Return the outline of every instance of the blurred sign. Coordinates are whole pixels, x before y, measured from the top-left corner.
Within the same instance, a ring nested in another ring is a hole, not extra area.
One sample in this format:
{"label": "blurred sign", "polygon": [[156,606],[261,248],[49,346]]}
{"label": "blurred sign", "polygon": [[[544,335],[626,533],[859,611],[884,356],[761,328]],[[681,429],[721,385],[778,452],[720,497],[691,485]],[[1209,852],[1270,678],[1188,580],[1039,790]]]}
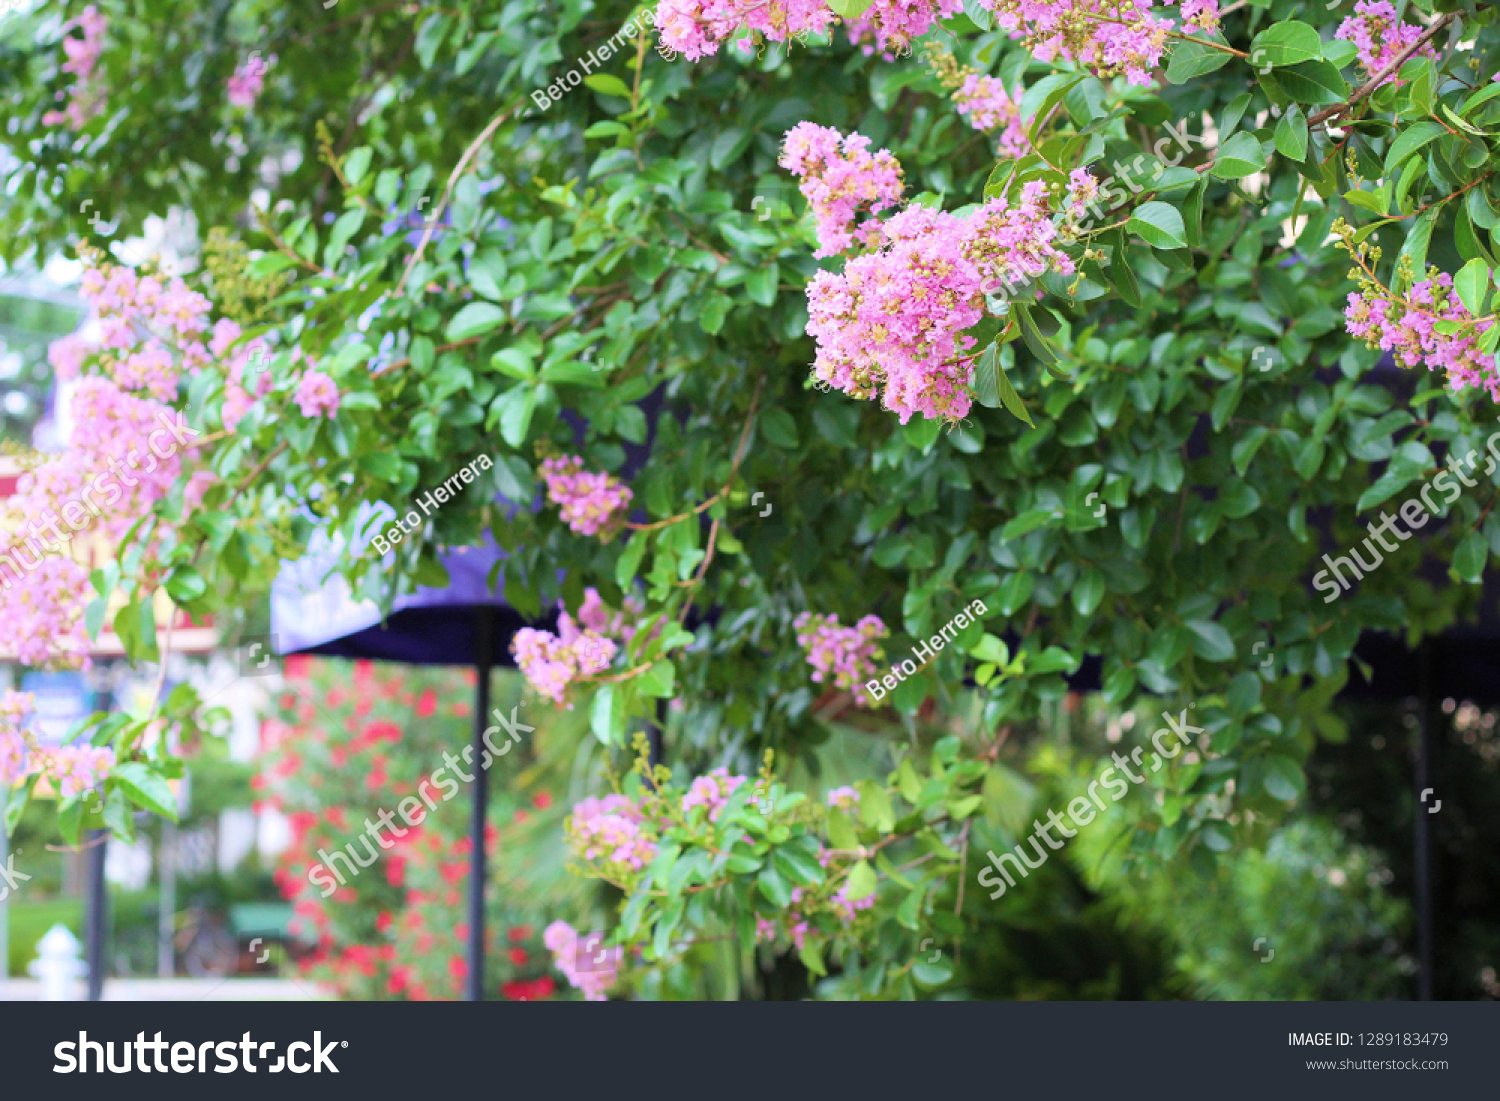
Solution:
{"label": "blurred sign", "polygon": [[58,747],[64,744],[70,729],[92,712],[92,692],[80,672],[26,672],[21,679],[21,691],[33,694],[35,698],[34,712],[28,726],[42,747]]}

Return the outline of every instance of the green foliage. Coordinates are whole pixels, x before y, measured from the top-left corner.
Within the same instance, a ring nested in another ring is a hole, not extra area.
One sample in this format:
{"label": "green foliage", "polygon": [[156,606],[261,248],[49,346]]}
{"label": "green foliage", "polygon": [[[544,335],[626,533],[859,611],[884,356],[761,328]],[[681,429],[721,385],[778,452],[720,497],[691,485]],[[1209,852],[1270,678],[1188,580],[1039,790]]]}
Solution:
{"label": "green foliage", "polygon": [[[585,705],[596,735],[618,754],[663,697],[682,701],[675,761],[689,774],[775,749],[783,766],[814,770],[835,701],[815,696],[790,623],[802,610],[885,617],[899,655],[979,598],[989,611],[858,729],[887,742],[909,737],[923,709],[957,710],[970,652],[987,632],[1020,663],[984,680],[975,749],[1054,702],[1084,655],[1102,655],[1105,700],[1122,708],[1151,692],[1173,711],[1194,701],[1204,741],[1163,773],[1161,814],[1137,827],[1161,856],[1265,840],[1265,832],[1224,825],[1234,813],[1274,821],[1302,797],[1302,771],[1361,630],[1430,634],[1471,610],[1497,527],[1494,478],[1333,604],[1307,590],[1327,538],[1342,548],[1362,538],[1369,511],[1430,477],[1442,454],[1480,450],[1494,420],[1488,400],[1422,380],[1410,396],[1371,376],[1378,355],[1345,335],[1346,246],[1375,245],[1409,265],[1388,274],[1360,266],[1400,292],[1432,262],[1480,303],[1496,245],[1492,9],[1444,14],[1439,63],[1417,58],[1372,95],[1327,14],[1282,0],[1235,9],[1217,46],[1178,42],[1161,84],[1089,81],[1028,59],[998,30],[958,39],[962,60],[1019,78],[1038,151],[1005,169],[958,122],[936,76],[843,46],[668,64],[641,40],[544,110],[528,94],[564,75],[632,14],[625,4],[488,2],[453,10],[378,6],[343,14],[268,2],[213,8],[159,0],[111,12],[117,42],[102,58],[112,109],[83,134],[39,125],[60,81],[53,16],[13,20],[47,47],[9,45],[8,134],[33,135],[11,184],[0,235],[8,259],[97,235],[74,200],[109,192],[111,218],[127,231],[172,202],[190,206],[205,226],[240,226],[252,263],[210,268],[209,290],[255,306],[282,342],[268,369],[288,379],[293,348],[335,377],[344,398],[336,418],[301,418],[285,384],[216,448],[204,510],[140,532],[189,611],[218,612],[254,595],[323,528],[352,539],[362,503],[406,503],[483,452],[495,463],[462,502],[440,510],[385,563],[370,555],[341,564],[356,594],[380,600],[444,579],[435,548],[494,539],[506,550],[505,597],[529,617],[596,586],[612,607],[639,590],[648,607],[624,654],[629,671]],[[757,196],[791,194],[776,164],[780,135],[802,118],[863,133],[902,161],[909,193],[955,207],[1038,180],[1060,187],[1074,168],[1148,165],[1112,185],[1110,223],[1091,230],[1076,282],[1050,278],[980,366],[978,406],[950,433],[832,394],[808,393],[805,285],[818,269],[800,199],[755,206]],[[573,535],[551,510],[501,507],[533,499],[538,450],[578,451],[590,468],[616,471],[649,435],[652,453],[631,484],[652,529],[609,543]],[[130,757],[105,798],[156,809],[171,764],[136,745],[136,726],[93,727]],[[100,610],[119,585],[128,599],[112,621],[135,656],[148,656],[154,637],[138,550],[122,575],[100,571]],[[227,113],[223,81],[250,48],[279,58],[253,114]],[[675,912],[642,893],[633,929],[662,957],[679,922],[710,928],[730,912]],[[729,887],[741,915],[791,881],[691,867],[691,875]],[[250,193],[266,156],[274,159],[270,212],[250,221]],[[206,371],[188,399],[193,415],[212,416],[218,380]],[[114,820],[70,804],[64,833]],[[651,428],[638,403],[659,390],[669,409]],[[1181,157],[1164,123],[1197,128]],[[871,988],[923,981],[894,965]],[[1455,566],[1446,579],[1416,569],[1427,556]],[[760,866],[786,843],[756,834]]]}

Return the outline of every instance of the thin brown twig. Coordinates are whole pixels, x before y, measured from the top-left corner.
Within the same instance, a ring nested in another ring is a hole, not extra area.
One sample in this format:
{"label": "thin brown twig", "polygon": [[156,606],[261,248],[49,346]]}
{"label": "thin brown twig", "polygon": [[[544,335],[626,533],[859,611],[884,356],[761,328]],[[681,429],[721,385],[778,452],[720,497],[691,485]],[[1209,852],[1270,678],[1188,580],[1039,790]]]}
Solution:
{"label": "thin brown twig", "polygon": [[1319,125],[1349,112],[1353,107],[1373,93],[1386,78],[1399,69],[1402,64],[1458,17],[1460,13],[1455,11],[1445,14],[1369,80],[1355,91],[1345,103],[1334,105],[1316,113],[1308,121],[1309,127]]}
{"label": "thin brown twig", "polygon": [[406,282],[415,266],[419,262],[436,226],[447,206],[457,182],[465,172],[471,160],[483,145],[522,102],[518,99],[499,112],[464,151],[448,179],[444,192],[427,225],[416,249],[406,265],[402,275],[393,293],[393,297],[401,297]]}
{"label": "thin brown twig", "polygon": [[273,460],[289,446],[288,442],[284,440],[269,452],[232,494],[223,507],[226,511],[233,504],[240,494],[244,492],[269,465]]}

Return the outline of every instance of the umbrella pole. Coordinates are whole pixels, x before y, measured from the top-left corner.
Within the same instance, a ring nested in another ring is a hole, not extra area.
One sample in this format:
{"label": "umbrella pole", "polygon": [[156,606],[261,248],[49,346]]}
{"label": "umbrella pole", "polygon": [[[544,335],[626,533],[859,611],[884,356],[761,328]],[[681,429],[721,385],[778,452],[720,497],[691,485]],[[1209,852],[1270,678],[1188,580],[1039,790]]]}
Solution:
{"label": "umbrella pole", "polygon": [[1430,804],[1422,801],[1423,794],[1430,786],[1432,703],[1430,695],[1431,649],[1429,641],[1424,639],[1419,652],[1420,718],[1417,734],[1415,781],[1419,801],[1414,808],[1414,863],[1418,934],[1418,999],[1424,1001],[1433,1000],[1434,974],[1434,941],[1432,863],[1432,849],[1428,817]]}
{"label": "umbrella pole", "polygon": [[485,748],[483,737],[490,705],[489,689],[492,660],[492,614],[490,608],[482,606],[477,610],[475,660],[477,675],[476,704],[474,716],[473,749],[477,769],[471,825],[471,866],[470,879],[468,967],[466,1001],[484,1001],[485,925],[485,899],[486,865],[485,842],[487,812],[488,770],[483,767]]}

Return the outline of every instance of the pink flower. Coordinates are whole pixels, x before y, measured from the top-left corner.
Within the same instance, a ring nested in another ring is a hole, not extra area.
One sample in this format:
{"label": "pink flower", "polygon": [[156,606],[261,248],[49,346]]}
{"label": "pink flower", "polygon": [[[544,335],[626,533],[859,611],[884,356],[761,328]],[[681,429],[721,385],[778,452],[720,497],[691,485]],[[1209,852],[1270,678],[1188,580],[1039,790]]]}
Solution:
{"label": "pink flower", "polygon": [[34,707],[33,694],[7,690],[0,698],[0,788],[18,785],[31,771],[28,761],[30,742],[26,733],[26,725]]}
{"label": "pink flower", "polygon": [[263,88],[264,81],[270,62],[275,62],[274,54],[269,61],[263,59],[258,55],[253,55],[240,62],[227,84],[229,102],[233,107],[249,109],[253,107]]}
{"label": "pink flower", "polygon": [[859,792],[851,786],[842,786],[829,791],[826,796],[827,805],[832,808],[838,808],[846,810],[856,810],[859,802]]}
{"label": "pink flower", "polygon": [[655,832],[645,820],[640,807],[623,795],[612,794],[601,798],[588,798],[577,804],[565,825],[565,833],[569,847],[578,858],[599,865],[608,875],[625,874],[645,868],[656,857],[657,843]]}
{"label": "pink flower", "polygon": [[966,116],[974,128],[986,132],[1000,130],[999,149],[1001,157],[1018,159],[1030,152],[1030,143],[1027,134],[1027,124],[1021,119],[1019,105],[1011,100],[1000,81],[994,77],[971,73],[965,77],[963,84],[953,96],[959,113]]}
{"label": "pink flower", "polygon": [[64,746],[47,754],[46,772],[57,782],[61,797],[69,798],[100,787],[115,765],[115,753],[110,747]]}
{"label": "pink flower", "polygon": [[747,777],[730,775],[725,767],[715,769],[707,775],[695,779],[682,799],[681,806],[685,815],[695,807],[702,806],[707,807],[709,821],[716,821],[732,793],[747,781]]}
{"label": "pink flower", "polygon": [[[64,32],[76,28],[82,30],[83,38],[66,37],[61,41],[68,59],[60,68],[76,78],[65,94],[68,101],[66,109],[47,111],[42,117],[42,125],[56,125],[66,122],[74,129],[81,129],[104,109],[107,95],[95,73],[95,67],[102,50],[104,36],[108,27],[107,19],[92,5],[88,5],[77,19],[64,25]],[[58,99],[65,98],[64,93],[59,92]]]}
{"label": "pink flower", "polygon": [[611,474],[584,471],[582,458],[576,455],[545,459],[541,466],[541,474],[546,483],[549,501],[561,507],[561,517],[574,532],[583,535],[594,535],[622,519],[633,496],[632,491]]}
{"label": "pink flower", "polygon": [[888,632],[881,620],[873,615],[864,617],[852,628],[839,627],[837,616],[803,613],[794,621],[798,642],[807,652],[807,662],[814,667],[813,682],[824,683],[831,676],[835,687],[852,691],[859,706],[870,706],[871,702],[864,687],[865,682],[876,675],[876,660],[884,655],[876,640],[887,636]]}
{"label": "pink flower", "polygon": [[303,415],[309,417],[324,415],[332,418],[339,408],[340,396],[337,386],[329,376],[319,371],[310,370],[303,375],[296,389],[294,397]]}
{"label": "pink flower", "polygon": [[[1355,14],[1345,19],[1335,33],[1335,38],[1352,42],[1358,49],[1359,61],[1367,76],[1373,78],[1420,37],[1425,29],[1420,26],[1397,21],[1396,8],[1386,0],[1357,0]],[[1429,43],[1425,45],[1412,56],[1425,56],[1435,60],[1438,56]],[[1398,86],[1402,83],[1393,72],[1382,80],[1382,84],[1394,81]]]}
{"label": "pink flower", "polygon": [[1074,260],[1058,249],[1045,183],[1033,181],[1024,185],[1019,203],[996,197],[963,218],[922,206],[911,206],[879,225],[875,251],[849,259],[841,273],[819,271],[808,284],[808,333],[818,341],[814,377],[858,399],[881,398],[884,407],[897,413],[904,424],[918,411],[925,419],[962,420],[971,406],[970,380],[973,338],[965,333],[984,317],[987,297],[1010,298],[1049,272],[1073,274]]}
{"label": "pink flower", "polygon": [[[1171,21],[1149,15],[1153,0],[980,0],[994,14],[999,27],[1023,43],[1036,59],[1049,62],[1059,57],[1094,68],[1101,77],[1124,74],[1132,84],[1150,85],[1150,70],[1158,66],[1165,52]],[[1184,21],[1209,18],[1209,8],[1201,3],[1182,13]]]}
{"label": "pink flower", "polygon": [[894,60],[896,56],[907,56],[911,51],[911,41],[926,34],[938,20],[950,17],[963,9],[961,0],[875,0],[862,14],[847,25],[850,41],[862,45],[863,52],[868,55],[878,51],[887,60]]}
{"label": "pink flower", "polygon": [[559,615],[559,634],[524,627],[516,633],[511,646],[521,672],[538,693],[560,704],[570,683],[577,678],[595,675],[608,668],[618,651],[618,644],[604,633],[622,634],[627,640],[633,633],[633,628],[623,628],[623,612],[611,617],[593,587],[586,590],[585,600],[578,613],[584,628],[564,611]]}
{"label": "pink flower", "polygon": [[833,26],[836,17],[823,0],[776,0],[770,3],[756,3],[743,0],[661,0],[656,9],[654,21],[665,49],[682,53],[690,61],[715,54],[721,44],[742,27],[750,32],[738,44],[751,49],[759,38],[780,43],[793,36],[824,33]]}
{"label": "pink flower", "polygon": [[554,966],[562,972],[572,986],[584,992],[587,1001],[605,1001],[605,992],[616,982],[623,953],[619,947],[603,947],[603,933],[593,933],[582,937],[567,922],[555,921],[544,931],[543,942],[554,955]]}
{"label": "pink flower", "polygon": [[1487,320],[1449,335],[1437,330],[1437,321],[1474,321],[1473,316],[1453,289],[1452,276],[1440,274],[1413,285],[1405,300],[1383,298],[1372,290],[1350,293],[1347,300],[1346,329],[1351,336],[1365,340],[1368,345],[1392,353],[1396,362],[1403,367],[1425,366],[1430,370],[1446,370],[1451,387],[1458,392],[1470,387],[1483,387],[1494,401],[1500,402],[1500,376],[1495,357],[1480,352],[1479,340],[1496,322]]}
{"label": "pink flower", "polygon": [[834,256],[853,247],[857,235],[863,243],[878,233],[874,221],[854,230],[855,215],[863,208],[873,214],[899,203],[904,192],[900,165],[888,151],[868,152],[869,139],[859,134],[842,135],[836,130],[802,121],[785,135],[779,164],[803,181],[799,188],[813,210],[819,245],[814,257]]}

